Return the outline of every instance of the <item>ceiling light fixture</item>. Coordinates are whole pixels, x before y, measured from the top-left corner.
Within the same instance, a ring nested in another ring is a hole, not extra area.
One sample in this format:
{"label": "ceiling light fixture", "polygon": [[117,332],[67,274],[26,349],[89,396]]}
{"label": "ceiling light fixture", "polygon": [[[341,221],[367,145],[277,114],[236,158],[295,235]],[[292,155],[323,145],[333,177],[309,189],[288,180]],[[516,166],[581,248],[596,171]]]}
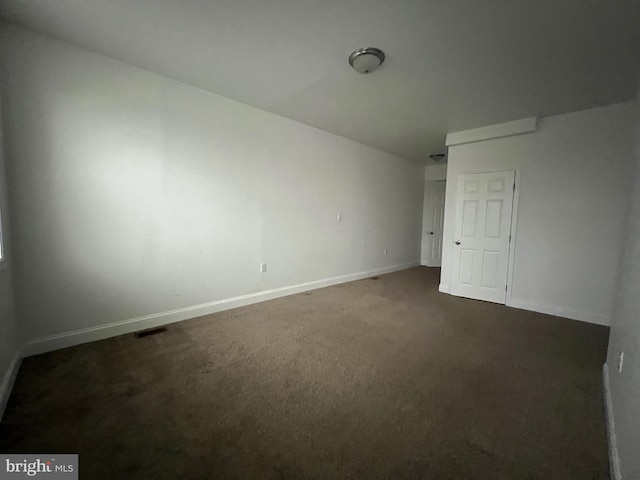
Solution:
{"label": "ceiling light fixture", "polygon": [[430,157],[434,162],[438,162],[442,160],[445,156],[444,154],[440,153],[438,154],[434,154],[430,155]]}
{"label": "ceiling light fixture", "polygon": [[358,72],[362,74],[370,73],[377,69],[385,60],[385,56],[384,52],[376,48],[369,47],[355,50],[349,56],[349,64]]}

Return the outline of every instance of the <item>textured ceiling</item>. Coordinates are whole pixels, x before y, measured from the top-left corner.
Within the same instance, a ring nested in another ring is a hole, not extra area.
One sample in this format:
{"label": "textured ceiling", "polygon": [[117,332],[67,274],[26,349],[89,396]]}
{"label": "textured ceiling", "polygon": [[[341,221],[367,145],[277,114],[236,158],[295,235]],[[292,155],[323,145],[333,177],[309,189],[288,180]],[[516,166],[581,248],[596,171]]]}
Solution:
{"label": "textured ceiling", "polygon": [[[0,18],[178,80],[407,158],[427,163],[428,154],[444,151],[445,133],[536,115],[546,116],[634,99],[640,64],[640,1],[634,0],[374,0],[180,0],[3,0],[0,4]],[[373,74],[359,75],[348,66],[347,57],[352,50],[368,46],[380,47],[388,56],[383,66]]]}

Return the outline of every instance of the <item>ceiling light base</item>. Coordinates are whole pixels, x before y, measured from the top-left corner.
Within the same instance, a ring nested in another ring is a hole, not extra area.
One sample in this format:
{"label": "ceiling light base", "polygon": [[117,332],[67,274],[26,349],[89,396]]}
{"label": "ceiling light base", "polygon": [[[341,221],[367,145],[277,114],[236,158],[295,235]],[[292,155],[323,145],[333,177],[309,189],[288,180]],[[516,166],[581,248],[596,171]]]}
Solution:
{"label": "ceiling light base", "polygon": [[358,72],[362,74],[367,74],[372,72],[378,68],[385,60],[385,53],[377,48],[369,47],[367,48],[363,48],[356,50],[349,55],[349,64]]}

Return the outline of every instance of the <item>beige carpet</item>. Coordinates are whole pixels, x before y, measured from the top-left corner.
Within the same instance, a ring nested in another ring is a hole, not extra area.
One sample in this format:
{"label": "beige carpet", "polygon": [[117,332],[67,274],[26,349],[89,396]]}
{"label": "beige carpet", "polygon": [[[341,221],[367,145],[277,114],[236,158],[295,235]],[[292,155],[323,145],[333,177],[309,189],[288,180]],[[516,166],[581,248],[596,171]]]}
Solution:
{"label": "beige carpet", "polygon": [[322,289],[171,325],[166,333],[139,339],[129,335],[29,358],[24,361],[0,429],[0,452],[80,453],[80,479],[518,479],[565,480],[606,479],[608,468],[601,388],[601,369],[607,346],[608,328],[441,294],[437,291],[439,270],[421,267],[379,277]]}

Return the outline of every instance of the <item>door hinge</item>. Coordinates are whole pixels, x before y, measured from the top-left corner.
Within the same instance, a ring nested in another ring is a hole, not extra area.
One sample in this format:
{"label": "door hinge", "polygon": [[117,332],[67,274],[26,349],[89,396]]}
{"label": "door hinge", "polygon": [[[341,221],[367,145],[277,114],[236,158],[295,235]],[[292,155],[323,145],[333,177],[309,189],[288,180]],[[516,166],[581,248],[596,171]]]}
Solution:
{"label": "door hinge", "polygon": [[508,291],[508,285],[505,285],[505,292]]}
{"label": "door hinge", "polygon": [[516,188],[516,184],[514,182],[513,186],[513,190],[514,192]]}
{"label": "door hinge", "polygon": [[509,238],[509,242],[511,242],[512,236],[510,233]]}

